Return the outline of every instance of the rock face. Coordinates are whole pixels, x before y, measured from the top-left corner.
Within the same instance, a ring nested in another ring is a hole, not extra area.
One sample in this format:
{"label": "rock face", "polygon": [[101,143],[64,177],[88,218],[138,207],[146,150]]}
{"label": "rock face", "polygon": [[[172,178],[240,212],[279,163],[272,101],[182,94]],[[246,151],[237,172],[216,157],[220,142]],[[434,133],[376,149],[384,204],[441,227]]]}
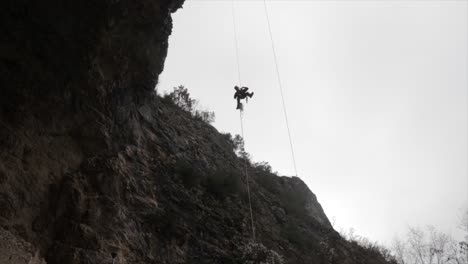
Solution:
{"label": "rock face", "polygon": [[[153,90],[163,69],[172,27],[171,14],[181,7],[183,0],[119,0],[43,1],[7,0],[0,10],[0,202],[0,264],[23,263],[36,264],[112,263],[111,252],[117,253],[116,263],[267,263],[258,256],[253,257],[248,254],[252,234],[243,173],[243,161],[236,156],[228,137],[174,105],[156,96]],[[276,176],[258,167],[249,166],[247,170],[251,176],[252,206],[256,242],[266,249],[281,255],[286,263],[387,263],[382,257],[346,242],[334,231],[315,196],[300,179]]]}

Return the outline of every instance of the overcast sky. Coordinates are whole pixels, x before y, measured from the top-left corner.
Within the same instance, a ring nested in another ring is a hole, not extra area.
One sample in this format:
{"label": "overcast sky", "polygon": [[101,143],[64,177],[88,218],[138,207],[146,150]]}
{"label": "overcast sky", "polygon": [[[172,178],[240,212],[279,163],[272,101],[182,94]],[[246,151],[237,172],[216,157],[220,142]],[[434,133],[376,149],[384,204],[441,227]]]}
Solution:
{"label": "overcast sky", "polygon": [[[388,244],[395,234],[404,234],[408,226],[424,226],[430,224],[456,236],[461,234],[456,228],[459,212],[468,206],[468,145],[467,141],[468,33],[468,1],[271,1],[267,2],[296,156],[298,174],[317,196],[330,220],[336,219],[337,229],[354,227],[358,234]],[[174,15],[174,30],[169,42],[169,52],[157,90],[166,92],[178,85],[185,85],[202,106],[216,113],[215,127],[220,131],[240,134],[239,116],[232,98],[237,79],[232,4],[229,0],[210,1],[187,0],[183,8]],[[256,161],[268,161],[280,174],[294,175],[287,134],[264,9],[263,1],[235,1],[235,11],[237,22],[242,83],[255,92],[254,98],[246,105],[245,124],[246,148]]]}

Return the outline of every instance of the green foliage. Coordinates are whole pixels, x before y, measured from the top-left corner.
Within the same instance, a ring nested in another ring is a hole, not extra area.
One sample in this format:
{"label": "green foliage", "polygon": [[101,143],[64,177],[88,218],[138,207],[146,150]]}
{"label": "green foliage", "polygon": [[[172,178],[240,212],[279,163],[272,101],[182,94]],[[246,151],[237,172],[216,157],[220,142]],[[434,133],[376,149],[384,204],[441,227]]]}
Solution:
{"label": "green foliage", "polygon": [[231,147],[234,152],[239,157],[249,157],[250,155],[245,151],[244,142],[243,138],[239,135],[237,133],[234,137],[229,133],[222,133],[223,136],[225,140]]}
{"label": "green foliage", "polygon": [[172,92],[168,94],[167,93],[164,97],[169,99],[176,105],[182,109],[188,112],[192,112],[194,106],[197,102],[193,99],[191,98],[187,88],[186,88],[182,85],[181,85],[177,87],[174,87]]}
{"label": "green foliage", "polygon": [[254,168],[260,171],[265,173],[266,174],[273,174],[271,165],[267,162],[265,161],[261,161],[263,162],[258,162],[253,164]]}
{"label": "green foliage", "polygon": [[200,120],[206,123],[213,123],[215,120],[215,113],[211,111],[207,111],[195,110],[191,112],[193,113],[192,114],[195,118]]}
{"label": "green foliage", "polygon": [[170,95],[169,94],[165,94],[161,97],[161,101],[166,104],[171,105],[175,105],[175,104]]}
{"label": "green foliage", "polygon": [[235,150],[235,146],[232,135],[229,133],[221,133],[221,135],[223,139],[223,141],[227,142],[227,143],[234,152]]}
{"label": "green foliage", "polygon": [[245,159],[250,161],[250,156],[245,150],[245,144],[244,140],[241,136],[237,134],[233,139],[234,150],[235,152],[240,158]]}
{"label": "green foliage", "polygon": [[180,108],[185,111],[189,112],[194,118],[202,121],[209,124],[215,122],[215,113],[211,111],[197,109],[198,104],[197,100],[191,98],[190,94],[187,88],[182,85],[173,88],[172,92],[163,96],[163,99],[165,102],[172,103]]}
{"label": "green foliage", "polygon": [[224,133],[222,134],[227,142],[231,147],[234,153],[245,162],[246,162],[251,165],[251,157],[249,153],[245,151],[245,144],[244,140],[241,136],[237,134],[233,137],[230,133]]}
{"label": "green foliage", "polygon": [[218,171],[213,173],[208,174],[205,183],[206,188],[208,192],[219,198],[223,198],[227,196],[237,194],[241,194],[243,190],[243,185],[241,179],[241,175],[234,171]]}
{"label": "green foliage", "polygon": [[250,243],[241,248],[241,259],[242,263],[249,264],[268,264],[272,263],[279,264],[285,263],[283,257],[273,250],[268,248],[260,243]]}

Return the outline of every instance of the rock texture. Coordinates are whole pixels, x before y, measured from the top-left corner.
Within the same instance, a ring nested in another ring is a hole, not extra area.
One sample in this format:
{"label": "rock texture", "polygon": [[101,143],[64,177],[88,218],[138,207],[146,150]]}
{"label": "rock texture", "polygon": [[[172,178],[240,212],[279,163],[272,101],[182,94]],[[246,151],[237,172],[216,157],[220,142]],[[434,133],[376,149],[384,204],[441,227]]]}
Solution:
{"label": "rock texture", "polygon": [[[0,264],[22,263],[39,264],[112,263],[111,252],[117,253],[116,263],[263,263],[245,254],[252,243],[249,213],[245,188],[246,178],[242,176],[243,161],[236,156],[227,137],[174,105],[157,97],[153,90],[163,69],[172,27],[171,14],[181,7],[183,0],[119,0],[43,1],[7,0],[0,10],[0,208]],[[300,179],[275,176],[257,167],[248,166],[251,184],[256,242],[282,256],[286,263],[387,263],[381,256],[344,241],[332,228],[315,196]]]}

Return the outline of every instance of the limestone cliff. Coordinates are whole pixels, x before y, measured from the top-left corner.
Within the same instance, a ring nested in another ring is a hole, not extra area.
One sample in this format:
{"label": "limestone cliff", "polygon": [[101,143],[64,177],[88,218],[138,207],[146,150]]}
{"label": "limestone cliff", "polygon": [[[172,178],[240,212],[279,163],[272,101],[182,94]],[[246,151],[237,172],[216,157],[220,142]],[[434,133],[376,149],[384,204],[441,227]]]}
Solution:
{"label": "limestone cliff", "polygon": [[344,241],[332,228],[315,196],[300,179],[276,176],[258,167],[250,166],[253,213],[257,244],[252,244],[249,213],[246,201],[245,180],[242,173],[243,161],[236,156],[228,138],[176,106],[156,96],[153,90],[163,69],[172,27],[171,14],[181,7],[183,0],[117,0],[43,1],[7,0],[0,10],[0,211],[0,264],[25,263],[36,264],[111,263],[111,252],[117,253],[116,263],[262,263],[267,258],[250,253],[251,248],[260,245],[265,250],[282,256],[286,263],[387,263],[381,256]]}

